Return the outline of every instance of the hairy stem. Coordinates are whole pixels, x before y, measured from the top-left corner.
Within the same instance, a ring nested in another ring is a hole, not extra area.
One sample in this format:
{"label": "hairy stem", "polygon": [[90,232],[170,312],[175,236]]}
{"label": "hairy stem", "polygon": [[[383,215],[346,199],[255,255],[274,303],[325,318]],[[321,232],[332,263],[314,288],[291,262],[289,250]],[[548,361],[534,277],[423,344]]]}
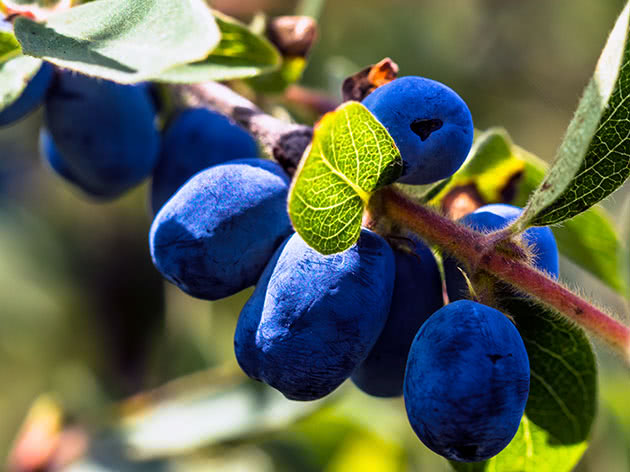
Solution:
{"label": "hairy stem", "polygon": [[437,246],[459,260],[470,262],[477,268],[485,271],[508,283],[520,291],[533,297],[546,306],[575,322],[607,343],[622,356],[626,362],[630,364],[630,328],[618,321],[531,266],[525,261],[513,258],[496,248],[488,248],[484,235],[453,222],[429,208],[416,204],[398,191],[388,188],[380,191],[381,206],[388,217],[411,230],[427,241]]}
{"label": "hairy stem", "polygon": [[[485,235],[458,224],[432,209],[416,203],[394,188],[387,187],[373,196],[370,206],[377,210],[375,214],[385,215],[394,223],[405,227],[458,260],[464,261],[476,270],[482,270],[502,280],[556,312],[573,321],[606,342],[630,365],[630,328],[583,299],[543,273],[530,266],[520,247],[509,240],[507,232]],[[193,106],[204,106],[229,116],[252,133],[272,156],[292,175],[312,137],[312,129],[306,126],[290,124],[267,115],[252,103],[225,86],[214,83],[174,86],[174,91],[181,101]]]}

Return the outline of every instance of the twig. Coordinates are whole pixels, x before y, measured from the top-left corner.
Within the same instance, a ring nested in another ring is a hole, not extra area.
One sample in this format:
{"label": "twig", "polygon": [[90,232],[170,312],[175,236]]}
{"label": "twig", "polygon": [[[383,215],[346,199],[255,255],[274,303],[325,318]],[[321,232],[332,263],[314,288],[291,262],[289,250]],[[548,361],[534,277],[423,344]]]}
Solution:
{"label": "twig", "polygon": [[[499,242],[453,221],[429,208],[414,202],[391,186],[378,192],[373,198],[374,206],[395,223],[405,227],[459,260],[465,261],[479,270],[485,271],[508,283],[518,290],[533,297],[540,303],[578,324],[606,342],[630,365],[630,328],[599,309],[531,266],[521,257],[514,243],[499,238]],[[313,130],[307,126],[289,124],[267,115],[252,103],[226,87],[218,84],[209,84],[178,86],[175,91],[190,104],[207,106],[231,117],[257,137],[279,163],[289,172],[293,171],[310,142]]]}

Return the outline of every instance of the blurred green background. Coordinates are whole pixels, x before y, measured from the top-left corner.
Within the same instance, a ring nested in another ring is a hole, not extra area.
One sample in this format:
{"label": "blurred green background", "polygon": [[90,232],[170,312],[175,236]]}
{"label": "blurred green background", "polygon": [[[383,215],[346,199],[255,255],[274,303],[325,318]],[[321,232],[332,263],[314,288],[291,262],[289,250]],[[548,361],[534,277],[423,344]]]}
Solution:
{"label": "blurred green background", "polygon": [[[253,382],[247,381],[238,371],[231,347],[237,315],[249,292],[215,303],[194,300],[162,281],[149,259],[147,236],[150,223],[145,185],[112,204],[90,202],[55,177],[38,158],[37,141],[41,112],[14,126],[0,130],[0,419],[0,458],[7,457],[33,403],[29,433],[17,445],[19,460],[42,458],[62,469],[67,457],[85,456],[83,460],[63,470],[196,471],[447,471],[449,464],[422,446],[408,426],[402,400],[374,400],[347,384],[323,403],[305,404],[291,402]],[[447,83],[468,102],[478,129],[499,125],[507,129],[516,143],[550,161],[624,0],[426,0],[340,0],[334,1],[216,0],[212,6],[247,21],[259,10],[272,15],[320,11],[320,35],[302,83],[338,98],[343,78],[389,55],[400,65],[401,75],[422,75]],[[630,468],[630,376],[618,360],[599,348],[601,406],[591,445],[577,471],[629,472]],[[596,281],[563,260],[563,279],[627,319],[625,303]],[[620,222],[627,186],[605,204]],[[63,416],[64,434],[55,438],[55,454],[47,454],[58,415]]]}

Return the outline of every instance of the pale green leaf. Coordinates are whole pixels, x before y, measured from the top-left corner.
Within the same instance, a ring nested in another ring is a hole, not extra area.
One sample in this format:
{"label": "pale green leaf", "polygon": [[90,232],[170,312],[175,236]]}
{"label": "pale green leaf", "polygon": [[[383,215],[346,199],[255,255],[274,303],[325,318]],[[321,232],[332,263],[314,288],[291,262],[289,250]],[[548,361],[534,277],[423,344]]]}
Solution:
{"label": "pale green leaf", "polygon": [[201,61],[181,65],[165,71],[153,79],[158,81],[180,83],[195,83],[213,80],[220,81],[257,76],[277,69],[281,63],[281,55],[277,50],[267,39],[252,32],[245,26],[233,19],[214,11],[216,21],[221,33],[221,41],[208,57]]}
{"label": "pale green leaf", "polygon": [[372,193],[376,190],[395,181],[402,173],[402,160],[398,149],[388,132],[363,105],[357,102],[347,102],[334,111],[325,115],[315,128],[312,145],[307,149],[294,178],[289,197],[289,212],[294,228],[311,247],[324,254],[338,253],[351,247],[359,237],[364,209]]}
{"label": "pale green leaf", "polygon": [[520,231],[531,225],[542,226],[555,224],[571,218],[586,210],[615,191],[630,176],[630,107],[626,101],[630,93],[630,41],[628,35],[630,16],[630,3],[628,3],[617,21],[599,60],[594,76],[587,87],[557,155],[556,160],[540,186],[533,194],[522,217],[515,224],[515,229]]}
{"label": "pale green leaf", "polygon": [[[447,195],[460,189],[466,189],[477,194],[484,204],[495,203],[509,203],[523,208],[531,194],[541,182],[544,177],[547,165],[544,161],[513,144],[507,133],[501,128],[492,128],[480,134],[476,139],[467,162],[431,202],[436,205],[443,203]],[[612,220],[608,213],[601,206],[594,206],[585,212],[552,228],[558,244],[560,253],[578,266],[592,274],[618,293],[625,294],[627,284],[622,276],[622,259],[617,257],[622,245]],[[406,193],[414,195],[412,186],[397,185]]]}
{"label": "pale green leaf", "polygon": [[42,62],[40,59],[20,55],[0,64],[0,111],[8,106],[15,101],[19,97],[31,78],[35,75],[41,66]]}
{"label": "pale green leaf", "polygon": [[589,341],[580,328],[522,299],[503,300],[506,313],[512,315],[526,345],[531,369],[530,392],[524,418],[516,435],[508,447],[489,461],[475,464],[462,464],[452,463],[456,470],[462,472],[569,472],[573,469],[587,448],[589,436],[595,415],[597,402],[597,370],[595,358]]}
{"label": "pale green leaf", "polygon": [[15,25],[15,32],[25,54],[43,58],[57,65],[75,70],[85,74],[101,77],[123,83],[131,83],[145,80],[175,66],[204,59],[220,41],[220,34],[211,12],[203,0],[98,0],[50,16],[45,23],[38,23],[25,18],[17,18]]}

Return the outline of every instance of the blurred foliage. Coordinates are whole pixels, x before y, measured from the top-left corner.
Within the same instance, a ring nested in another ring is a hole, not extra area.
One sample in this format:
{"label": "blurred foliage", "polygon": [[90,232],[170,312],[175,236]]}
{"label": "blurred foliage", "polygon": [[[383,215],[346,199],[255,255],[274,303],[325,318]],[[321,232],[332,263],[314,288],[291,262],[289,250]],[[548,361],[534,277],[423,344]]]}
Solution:
{"label": "blurred foliage", "polygon": [[[150,220],[144,186],[113,203],[97,204],[68,188],[41,164],[36,150],[40,113],[0,133],[0,377],[3,387],[0,397],[0,457],[7,457],[32,405],[44,392],[53,395],[63,416],[63,427],[57,442],[83,458],[64,470],[79,471],[306,471],[450,471],[448,463],[423,447],[408,426],[402,401],[371,398],[347,385],[312,412],[309,406],[286,401],[264,387],[238,376],[234,383],[220,384],[215,369],[231,373],[236,367],[231,345],[236,318],[250,291],[213,303],[191,299],[160,279],[149,258],[147,236]],[[343,78],[389,55],[400,65],[402,75],[418,74],[441,80],[459,92],[469,104],[477,127],[504,126],[517,144],[547,160],[553,156],[623,0],[596,2],[585,0],[454,0],[447,3],[425,0],[345,0],[341,2],[274,0],[213,0],[212,6],[247,22],[260,9],[272,15],[293,13],[298,3],[301,12],[320,12],[320,35],[301,83],[339,99]],[[576,470],[618,472],[630,471],[630,404],[627,400],[628,373],[606,352],[599,354],[601,406],[590,448]],[[198,431],[193,453],[168,450],[143,454],[130,447],[129,429],[112,427],[120,420],[128,428],[159,404],[169,408],[164,413],[176,413],[179,400],[201,427],[163,426],[155,430],[174,441]],[[624,314],[625,308],[611,290],[563,259],[562,278]],[[189,394],[231,414],[202,416]],[[618,222],[627,186],[605,206]],[[224,432],[237,425],[262,425],[237,438]],[[200,383],[184,390],[168,382],[186,375]],[[265,418],[284,418],[286,422],[267,423]],[[217,397],[228,403],[211,403]]]}

